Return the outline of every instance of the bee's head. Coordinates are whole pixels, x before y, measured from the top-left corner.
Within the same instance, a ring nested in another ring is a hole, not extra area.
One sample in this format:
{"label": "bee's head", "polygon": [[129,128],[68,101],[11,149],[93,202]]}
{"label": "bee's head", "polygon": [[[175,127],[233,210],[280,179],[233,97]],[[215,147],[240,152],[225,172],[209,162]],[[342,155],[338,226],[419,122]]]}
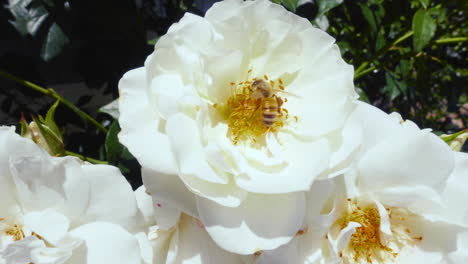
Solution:
{"label": "bee's head", "polygon": [[271,88],[270,84],[266,81],[262,79],[258,80],[256,80],[252,83],[252,87],[255,93],[256,90],[261,92],[262,96],[265,97],[270,97],[271,95]]}

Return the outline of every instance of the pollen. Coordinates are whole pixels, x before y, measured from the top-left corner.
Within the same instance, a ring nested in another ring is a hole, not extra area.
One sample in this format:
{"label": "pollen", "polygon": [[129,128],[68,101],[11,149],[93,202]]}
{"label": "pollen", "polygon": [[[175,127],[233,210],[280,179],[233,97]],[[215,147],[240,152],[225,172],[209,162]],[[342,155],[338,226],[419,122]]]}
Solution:
{"label": "pollen", "polygon": [[[393,263],[402,248],[408,245],[412,245],[422,240],[422,236],[409,236],[412,232],[407,226],[404,221],[402,215],[410,216],[409,212],[403,209],[396,208],[392,210],[391,208],[386,208],[390,218],[392,235],[389,241],[385,246],[382,242],[380,227],[380,215],[378,210],[375,205],[364,204],[360,205],[356,199],[347,199],[347,209],[342,217],[334,223],[338,226],[340,230],[344,229],[350,222],[355,222],[360,224],[361,226],[357,228],[354,234],[352,235],[348,244],[339,254],[345,263],[382,264]],[[396,218],[392,217],[392,213],[399,216]]]}
{"label": "pollen", "polygon": [[[2,223],[0,228],[0,232],[4,233],[6,235],[11,237],[13,241],[18,241],[23,239],[30,235],[34,236],[41,240],[44,240],[44,238],[38,234],[34,232],[29,233],[31,234],[26,234],[23,230],[23,226],[19,224],[14,224],[10,225],[3,223]],[[6,219],[4,218],[0,218],[0,221],[4,221]]]}
{"label": "pollen", "polygon": [[5,234],[12,237],[14,241],[23,240],[21,239],[25,238],[25,235],[23,231],[21,226],[16,224],[14,224],[14,225],[8,228],[5,232]]}
{"label": "pollen", "polygon": [[[288,121],[289,115],[287,109],[284,108],[284,104],[287,100],[283,98],[284,94],[277,84],[282,83],[282,79],[272,80],[266,75],[259,78],[249,78],[243,81],[237,82],[229,82],[231,93],[225,102],[219,102],[212,105],[220,115],[222,120],[228,124],[228,136],[235,145],[240,142],[255,143],[260,142],[260,138],[270,132],[274,133],[283,127]],[[272,92],[269,97],[262,97],[254,96],[254,89],[251,85],[256,81],[262,79],[270,84]],[[267,106],[275,110],[268,110],[271,112],[265,112]],[[267,125],[265,119],[268,115],[269,120]],[[268,99],[269,104],[265,103]],[[248,75],[250,74],[251,70],[249,70]]]}

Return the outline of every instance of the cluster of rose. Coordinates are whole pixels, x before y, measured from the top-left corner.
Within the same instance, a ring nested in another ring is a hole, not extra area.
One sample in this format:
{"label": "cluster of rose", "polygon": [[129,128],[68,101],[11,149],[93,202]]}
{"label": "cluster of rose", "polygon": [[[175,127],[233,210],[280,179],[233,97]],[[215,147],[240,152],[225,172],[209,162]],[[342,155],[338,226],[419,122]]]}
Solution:
{"label": "cluster of rose", "polygon": [[13,127],[0,127],[0,264],[139,264],[293,263],[328,264],[351,263],[396,264],[468,264],[468,154],[455,151],[428,129],[421,129],[396,113],[388,114],[358,100],[353,83],[353,67],[344,62],[334,39],[305,20],[266,0],[253,1],[227,0],[215,4],[203,17],[187,14],[160,39],[143,67],[127,72],[119,82],[120,140],[141,164],[144,185],[134,192],[117,168],[106,165],[93,165],[73,157],[52,157],[32,141],[15,134]]}

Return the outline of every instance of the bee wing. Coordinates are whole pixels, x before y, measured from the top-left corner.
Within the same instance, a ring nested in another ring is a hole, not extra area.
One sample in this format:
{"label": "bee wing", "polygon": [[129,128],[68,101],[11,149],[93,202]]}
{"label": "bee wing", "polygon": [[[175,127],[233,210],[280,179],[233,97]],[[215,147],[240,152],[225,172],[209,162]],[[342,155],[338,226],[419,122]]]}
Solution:
{"label": "bee wing", "polygon": [[277,88],[271,90],[275,93],[280,93],[290,96],[297,98],[299,98],[301,97],[297,95],[280,89],[275,89]]}

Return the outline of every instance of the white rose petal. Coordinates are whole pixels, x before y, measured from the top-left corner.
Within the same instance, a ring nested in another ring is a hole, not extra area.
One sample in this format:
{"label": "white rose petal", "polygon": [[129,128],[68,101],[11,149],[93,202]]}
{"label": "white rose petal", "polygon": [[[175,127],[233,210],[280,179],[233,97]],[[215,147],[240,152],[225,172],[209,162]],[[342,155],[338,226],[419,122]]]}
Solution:
{"label": "white rose petal", "polygon": [[[151,196],[147,194],[144,185],[136,191],[137,199],[141,214],[145,216],[145,220],[142,231],[135,235],[139,241],[142,254],[145,263],[188,264],[223,263],[241,264],[241,256],[225,251],[216,245],[210,237],[205,227],[200,220],[196,219],[170,207],[153,200]],[[166,222],[166,228],[158,226],[161,220]],[[167,225],[167,219],[171,217],[172,225]]]}

